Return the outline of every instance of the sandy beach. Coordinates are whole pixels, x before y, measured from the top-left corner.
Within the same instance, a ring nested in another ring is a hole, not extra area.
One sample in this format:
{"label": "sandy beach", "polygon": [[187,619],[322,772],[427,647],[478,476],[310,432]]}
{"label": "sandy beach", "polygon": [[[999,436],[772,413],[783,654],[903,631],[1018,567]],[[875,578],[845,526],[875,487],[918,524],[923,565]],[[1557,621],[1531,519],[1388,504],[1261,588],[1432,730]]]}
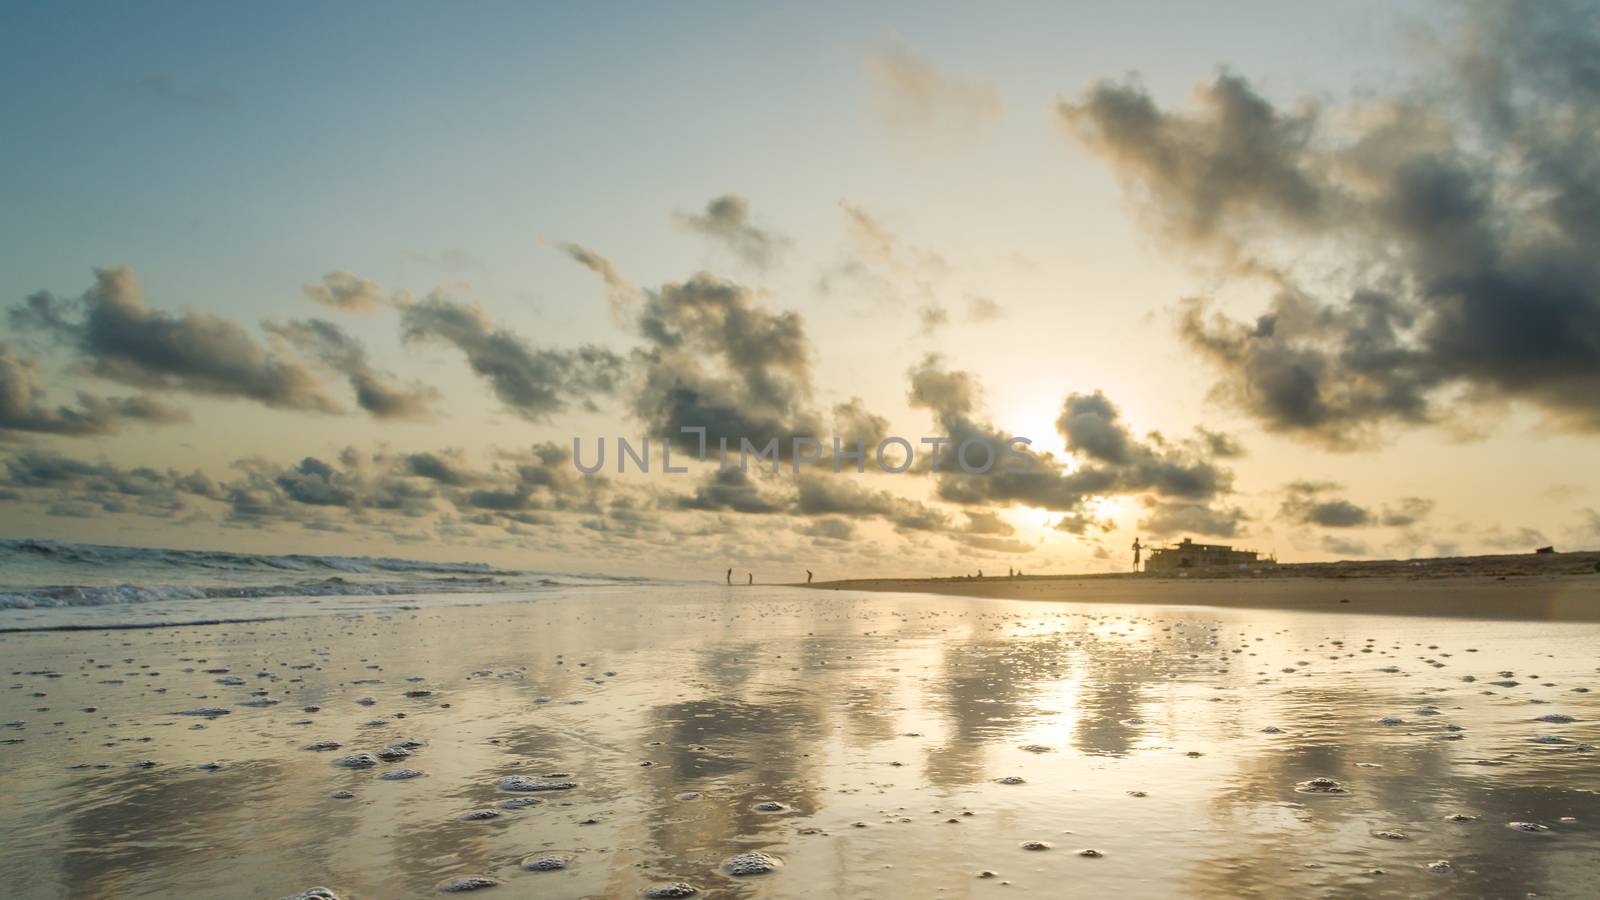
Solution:
{"label": "sandy beach", "polygon": [[[1600,850],[1600,803],[1592,789],[1599,711],[1593,653],[1600,627],[1589,624],[1189,606],[1108,604],[1077,595],[1073,602],[709,585],[578,589],[434,607],[420,596],[406,610],[318,612],[266,622],[0,635],[7,689],[0,696],[0,875],[17,897],[288,897],[320,885],[339,897],[411,897],[469,890],[491,896],[610,897],[1055,896],[1066,881],[1088,895],[1224,897],[1290,893],[1483,897],[1592,895]],[[1298,592],[1298,582],[1214,588]],[[1351,598],[1376,607],[1383,583]]]}
{"label": "sandy beach", "polygon": [[1346,580],[1325,578],[1215,579],[1041,577],[965,579],[870,579],[812,584],[813,589],[928,593],[957,596],[1092,603],[1128,603],[1163,606],[1198,606],[1390,615],[1457,617],[1544,621],[1600,622],[1600,575],[1534,575],[1513,579],[1496,576],[1458,576],[1422,579],[1379,577]]}

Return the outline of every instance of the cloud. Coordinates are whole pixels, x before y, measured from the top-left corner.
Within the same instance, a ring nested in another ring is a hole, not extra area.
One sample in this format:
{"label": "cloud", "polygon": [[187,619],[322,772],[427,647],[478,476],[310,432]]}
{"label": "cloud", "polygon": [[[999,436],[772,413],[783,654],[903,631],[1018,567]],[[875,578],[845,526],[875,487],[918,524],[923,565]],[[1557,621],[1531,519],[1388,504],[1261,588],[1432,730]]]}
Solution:
{"label": "cloud", "polygon": [[849,541],[854,539],[857,535],[856,525],[848,520],[836,518],[825,518],[802,525],[796,529],[799,533],[825,540],[834,541]]}
{"label": "cloud", "polygon": [[130,421],[145,424],[169,424],[188,421],[188,412],[148,397],[104,398],[83,392],[77,393],[77,406],[48,406],[40,367],[36,361],[22,357],[4,343],[0,343],[0,438],[9,432],[28,432],[69,436],[85,436],[113,434]]}
{"label": "cloud", "polygon": [[1362,542],[1335,535],[1324,535],[1321,544],[1325,550],[1340,557],[1363,557],[1369,555],[1369,550],[1366,544]]}
{"label": "cloud", "polygon": [[735,468],[717,470],[708,476],[696,487],[691,495],[677,497],[676,502],[679,509],[707,511],[727,511],[749,514],[773,514],[785,511],[786,505],[780,498],[770,497],[761,490],[745,471]]}
{"label": "cloud", "polygon": [[481,305],[456,302],[436,291],[402,310],[402,337],[405,342],[435,341],[451,344],[464,354],[471,369],[488,383],[498,399],[512,412],[533,422],[543,421],[576,402],[593,409],[592,396],[615,393],[622,375],[622,359],[605,349],[588,344],[576,350],[537,349],[510,330],[492,325]]}
{"label": "cloud", "polygon": [[992,85],[949,77],[899,43],[887,43],[869,51],[864,61],[873,91],[873,106],[881,121],[892,128],[917,134],[964,137],[995,122],[1003,109],[998,94]]}
{"label": "cloud", "polygon": [[1158,537],[1195,534],[1219,537],[1232,537],[1238,535],[1241,524],[1250,518],[1238,506],[1219,506],[1179,501],[1159,501],[1151,500],[1146,502],[1147,514],[1138,521],[1138,529]]}
{"label": "cloud", "polygon": [[14,327],[44,332],[73,349],[92,375],[149,390],[165,390],[253,400],[273,408],[336,413],[340,407],[322,392],[320,379],[299,361],[267,350],[236,323],[213,314],[189,311],[177,316],[148,308],[134,274],[126,269],[96,269],[96,284],[77,300],[64,300],[45,293],[36,294],[9,312]]}
{"label": "cloud", "polygon": [[[1271,430],[1340,450],[1371,446],[1390,429],[1455,423],[1460,405],[1514,400],[1540,411],[1557,426],[1581,432],[1600,432],[1600,273],[1592,249],[1600,239],[1600,101],[1592,62],[1600,53],[1591,2],[1476,3],[1443,34],[1416,84],[1328,111],[1309,104],[1286,112],[1239,75],[1225,74],[1198,90],[1192,112],[1162,110],[1137,83],[1094,84],[1080,100],[1061,102],[1057,113],[1073,135],[1112,165],[1146,220],[1169,241],[1232,273],[1268,279],[1278,291],[1266,313],[1241,322],[1191,303],[1180,322],[1180,335],[1221,373],[1216,396],[1252,414]],[[1305,284],[1332,285],[1322,297]]]}
{"label": "cloud", "polygon": [[677,213],[676,220],[681,227],[701,234],[723,245],[741,259],[753,266],[765,268],[775,263],[788,246],[788,239],[777,233],[751,225],[748,200],[736,194],[725,194],[711,200],[701,213]]}
{"label": "cloud", "polygon": [[324,276],[321,284],[306,284],[302,290],[308,298],[325,306],[347,312],[372,312],[388,304],[389,300],[382,285],[341,269]]}
{"label": "cloud", "polygon": [[1298,481],[1285,487],[1286,496],[1280,507],[1279,516],[1297,524],[1334,528],[1350,528],[1366,526],[1374,523],[1376,518],[1372,512],[1343,498],[1324,498],[1326,493],[1341,489],[1338,484]]}
{"label": "cloud", "polygon": [[[911,370],[910,405],[932,411],[940,431],[951,440],[941,472],[935,474],[938,498],[963,505],[1021,505],[1081,515],[1086,501],[1095,496],[1152,493],[1158,496],[1203,502],[1231,491],[1232,473],[1213,460],[1213,442],[1203,436],[1174,442],[1155,432],[1141,440],[1134,437],[1122,421],[1119,409],[1101,393],[1068,395],[1056,426],[1080,464],[1074,468],[1046,453],[1025,451],[1033,463],[1028,469],[999,462],[986,474],[971,474],[961,471],[950,456],[965,440],[988,442],[1000,456],[1012,435],[1000,433],[991,423],[977,419],[981,401],[981,387],[970,373],[948,370],[939,356],[931,354]],[[1091,518],[1070,516],[1057,526],[1073,532],[1087,526]]]}
{"label": "cloud", "polygon": [[581,265],[600,276],[606,288],[608,301],[613,319],[620,324],[628,322],[640,298],[640,291],[624,277],[610,260],[593,250],[575,243],[564,242],[554,245],[560,250]]}
{"label": "cloud", "polygon": [[364,345],[334,323],[319,318],[280,324],[269,323],[263,326],[268,331],[285,339],[299,351],[315,358],[347,378],[356,395],[357,404],[375,418],[389,420],[425,420],[433,418],[433,404],[442,397],[435,388],[419,383],[401,385],[389,374],[373,368],[368,361]]}
{"label": "cloud", "polygon": [[715,455],[720,439],[726,438],[734,451],[743,437],[759,448],[778,437],[781,455],[788,456],[794,435],[820,436],[820,417],[811,406],[812,385],[811,348],[802,317],[794,311],[772,312],[760,306],[749,289],[702,272],[681,283],[669,283],[648,291],[635,325],[648,345],[632,354],[640,379],[632,400],[632,410],[652,435],[662,436],[681,449],[698,452],[699,437],[681,432],[684,427],[705,427],[708,451]]}
{"label": "cloud", "polygon": [[1408,527],[1424,520],[1431,514],[1435,506],[1434,500],[1418,497],[1407,497],[1399,499],[1394,507],[1385,506],[1381,516],[1381,524],[1391,527]]}

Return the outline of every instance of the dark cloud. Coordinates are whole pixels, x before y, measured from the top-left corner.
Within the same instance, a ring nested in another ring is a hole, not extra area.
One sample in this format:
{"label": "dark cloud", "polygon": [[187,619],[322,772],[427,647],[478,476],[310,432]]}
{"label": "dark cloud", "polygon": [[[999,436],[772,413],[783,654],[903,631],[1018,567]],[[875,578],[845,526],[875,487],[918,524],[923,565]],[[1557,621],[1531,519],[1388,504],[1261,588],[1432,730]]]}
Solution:
{"label": "dark cloud", "polygon": [[847,541],[852,540],[857,536],[856,526],[848,520],[837,518],[826,518],[807,523],[797,528],[798,533],[825,540],[838,541]]}
{"label": "dark cloud", "polygon": [[46,501],[49,514],[80,517],[101,513],[134,513],[167,519],[189,508],[189,498],[219,499],[220,491],[210,480],[198,472],[188,473],[144,467],[124,468],[105,462],[88,462],[45,451],[25,451],[5,460],[0,480],[15,500],[32,499]]}
{"label": "dark cloud", "polygon": [[853,518],[881,517],[902,531],[943,531],[950,523],[945,513],[922,502],[901,497],[886,491],[866,489],[855,479],[828,474],[818,475],[803,475],[797,483],[797,493],[793,511],[802,516],[842,515]]}
{"label": "dark cloud", "polygon": [[676,505],[681,509],[707,511],[727,511],[750,514],[773,514],[787,511],[788,505],[781,499],[764,493],[747,472],[734,468],[717,470],[705,478],[690,495],[676,497]]}
{"label": "dark cloud", "polygon": [[1385,506],[1381,516],[1381,524],[1391,527],[1408,527],[1425,520],[1432,512],[1436,503],[1432,500],[1416,497],[1401,498],[1393,507]]}
{"label": "dark cloud", "polygon": [[[1269,278],[1279,289],[1268,312],[1249,323],[1189,307],[1179,332],[1222,373],[1217,394],[1282,432],[1342,450],[1372,444],[1387,426],[1423,426],[1452,418],[1450,401],[1521,401],[1571,430],[1600,431],[1600,192],[1600,84],[1593,61],[1600,56],[1599,7],[1588,1],[1476,3],[1438,39],[1437,69],[1390,97],[1369,98],[1332,116],[1309,106],[1286,112],[1231,73],[1200,89],[1193,112],[1163,111],[1138,84],[1097,84],[1079,101],[1060,104],[1062,122],[1119,172],[1135,201],[1165,236],[1232,271]],[[1320,299],[1299,285],[1342,282],[1348,286]],[[1330,260],[1333,272],[1310,270],[1307,260]]]}
{"label": "dark cloud", "polygon": [[402,334],[405,341],[438,341],[453,345],[464,354],[472,370],[487,381],[497,397],[514,413],[531,421],[543,421],[577,402],[592,409],[591,396],[615,393],[622,375],[622,360],[610,351],[590,345],[574,350],[538,349],[510,330],[492,325],[482,307],[475,303],[459,303],[436,292],[406,307],[402,311]]}
{"label": "dark cloud", "polygon": [[73,436],[115,434],[125,423],[168,424],[189,420],[187,412],[148,397],[104,398],[83,392],[77,392],[77,406],[48,406],[41,370],[37,362],[20,356],[4,343],[0,343],[0,438],[10,432],[27,432]]}
{"label": "dark cloud", "polygon": [[701,273],[683,283],[670,283],[648,292],[636,324],[649,345],[633,354],[641,378],[632,402],[633,410],[650,434],[662,436],[681,449],[699,451],[699,437],[681,432],[684,427],[705,427],[709,451],[714,454],[722,437],[735,449],[743,437],[759,448],[778,437],[782,454],[790,453],[790,441],[796,435],[820,436],[820,419],[810,405],[812,392],[811,347],[800,315],[792,311],[773,312],[762,308],[748,288]]}
{"label": "dark cloud", "polygon": [[16,328],[42,331],[73,349],[93,375],[141,388],[250,399],[270,407],[321,412],[338,412],[338,405],[322,392],[320,379],[300,361],[267,350],[235,322],[207,313],[189,311],[176,315],[147,308],[134,273],[125,269],[96,269],[96,284],[77,300],[64,300],[45,293],[35,294],[9,314]]}
{"label": "dark cloud", "polygon": [[313,301],[332,308],[348,312],[372,312],[388,304],[389,300],[382,285],[341,269],[324,276],[320,284],[308,284],[303,287],[304,294]]}
{"label": "dark cloud", "polygon": [[320,360],[323,364],[346,377],[355,393],[357,404],[376,418],[395,420],[433,418],[433,406],[440,398],[439,391],[420,382],[402,386],[392,375],[373,368],[368,361],[364,345],[334,323],[319,318],[280,324],[265,324],[266,330],[283,338],[302,353]]}
{"label": "dark cloud", "polygon": [[[982,398],[978,383],[970,373],[947,370],[939,357],[930,355],[911,371],[910,404],[932,411],[940,431],[952,440],[936,478],[939,498],[964,505],[1026,505],[1059,512],[1082,513],[1084,503],[1093,496],[1148,493],[1200,503],[1231,490],[1232,474],[1213,460],[1213,442],[1203,436],[1173,443],[1157,433],[1136,439],[1121,419],[1119,409],[1101,393],[1069,395],[1056,426],[1080,464],[1073,468],[1049,454],[1029,452],[1032,468],[1007,465],[1003,451],[1012,435],[1000,433],[992,424],[976,419]],[[1000,460],[988,473],[978,475],[960,471],[953,454],[967,440],[983,441],[995,447]],[[1078,529],[1090,519],[1068,517],[1066,530]]]}
{"label": "dark cloud", "polygon": [[1339,490],[1338,484],[1298,481],[1285,487],[1286,496],[1280,507],[1279,516],[1297,524],[1334,528],[1349,528],[1366,526],[1375,522],[1376,518],[1372,512],[1343,498],[1325,496],[1331,492]]}
{"label": "dark cloud", "polygon": [[704,235],[722,244],[750,265],[764,268],[776,262],[789,243],[786,238],[768,230],[757,227],[751,223],[748,201],[744,197],[733,194],[725,194],[710,201],[702,212],[690,214],[679,213],[676,218],[681,227]]}
{"label": "dark cloud", "polygon": [[1168,537],[1194,534],[1218,537],[1232,537],[1239,534],[1241,525],[1250,518],[1238,506],[1216,505],[1178,501],[1161,501],[1151,500],[1146,503],[1146,514],[1138,521],[1138,528],[1157,537]]}

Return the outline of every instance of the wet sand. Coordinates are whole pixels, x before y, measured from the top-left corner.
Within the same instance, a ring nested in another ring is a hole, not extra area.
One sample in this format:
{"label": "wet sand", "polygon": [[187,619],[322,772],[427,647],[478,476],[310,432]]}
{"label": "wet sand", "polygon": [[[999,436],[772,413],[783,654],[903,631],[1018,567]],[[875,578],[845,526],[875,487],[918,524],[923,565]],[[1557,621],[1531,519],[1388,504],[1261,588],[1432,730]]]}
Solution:
{"label": "wet sand", "polygon": [[1083,896],[1593,896],[1600,888],[1600,794],[1594,792],[1600,719],[1599,625],[1098,603],[715,586],[562,593],[533,600],[395,611],[125,631],[0,634],[0,874],[9,897],[285,897],[322,885],[339,897],[425,897],[470,887],[474,896],[638,897],[667,884],[689,883],[700,897],[1058,897],[1064,884]]}
{"label": "wet sand", "polygon": [[1600,622],[1600,573],[1581,574],[1481,575],[1434,577],[1250,577],[1191,579],[1144,576],[1026,576],[1021,578],[989,577],[981,579],[870,579],[814,583],[807,588],[829,590],[908,592],[1005,599],[1295,610],[1320,612],[1547,621]]}

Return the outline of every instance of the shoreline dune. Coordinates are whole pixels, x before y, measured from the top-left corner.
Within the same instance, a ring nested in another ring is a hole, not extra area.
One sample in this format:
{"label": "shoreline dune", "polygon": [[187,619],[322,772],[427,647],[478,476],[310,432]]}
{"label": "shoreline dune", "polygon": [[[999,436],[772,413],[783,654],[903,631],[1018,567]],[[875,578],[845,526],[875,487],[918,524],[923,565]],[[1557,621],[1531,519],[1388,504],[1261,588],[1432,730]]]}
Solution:
{"label": "shoreline dune", "polygon": [[1195,577],[1168,577],[1131,573],[1075,575],[852,579],[796,585],[813,589],[936,594],[1001,599],[1296,610],[1322,612],[1549,621],[1600,622],[1600,573],[1593,568],[1600,559],[1600,552],[1579,553],[1457,558],[1436,560],[1328,563],[1283,565],[1253,573],[1197,573]]}

